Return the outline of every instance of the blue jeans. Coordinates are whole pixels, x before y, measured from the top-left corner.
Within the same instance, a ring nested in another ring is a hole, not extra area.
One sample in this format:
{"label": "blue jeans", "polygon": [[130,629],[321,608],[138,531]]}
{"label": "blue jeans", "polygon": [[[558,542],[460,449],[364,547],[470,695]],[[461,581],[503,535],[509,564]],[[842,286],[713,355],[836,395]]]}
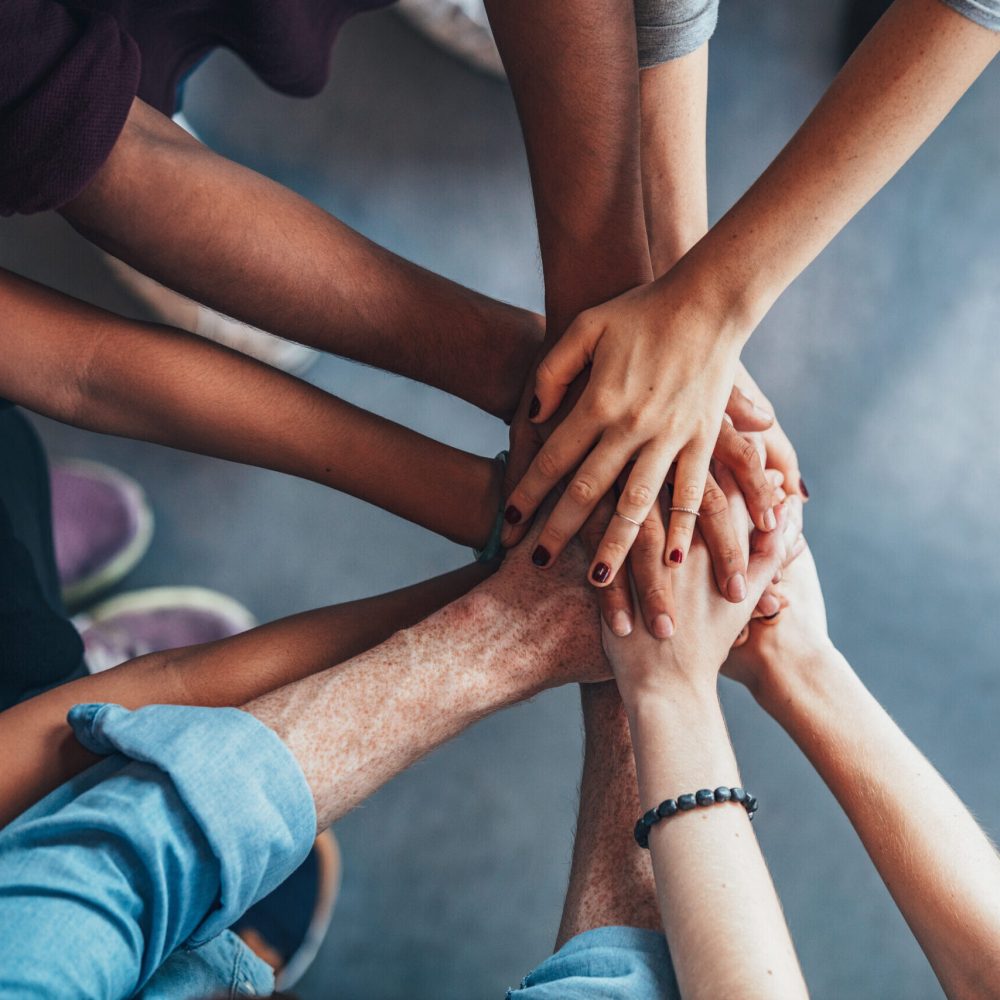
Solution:
{"label": "blue jeans", "polygon": [[[268,996],[274,988],[273,971],[226,928],[289,876],[306,857],[314,839],[316,818],[311,794],[296,760],[272,731],[239,709],[151,706],[131,712],[114,705],[77,705],[68,719],[82,745],[108,758],[57,789],[0,832],[0,997],[107,998],[140,996],[145,1000],[200,1000],[213,996]],[[577,936],[525,978],[520,989],[508,992],[509,1000],[677,1000],[676,985],[663,935],[633,928],[605,927]]]}
{"label": "blue jeans", "polygon": [[0,996],[45,998],[132,997],[181,999],[219,995],[268,995],[273,989],[272,971],[226,930],[253,904],[286,879],[305,858],[314,840],[316,819],[311,793],[297,762],[275,733],[246,713],[235,709],[152,706],[131,712],[114,705],[78,705],[68,718],[81,744],[110,757],[58,788],[0,832]]}
{"label": "blue jeans", "polygon": [[587,931],[574,937],[523,980],[520,987],[508,991],[506,1000],[681,1000],[666,941],[662,933],[632,927],[608,926]]}

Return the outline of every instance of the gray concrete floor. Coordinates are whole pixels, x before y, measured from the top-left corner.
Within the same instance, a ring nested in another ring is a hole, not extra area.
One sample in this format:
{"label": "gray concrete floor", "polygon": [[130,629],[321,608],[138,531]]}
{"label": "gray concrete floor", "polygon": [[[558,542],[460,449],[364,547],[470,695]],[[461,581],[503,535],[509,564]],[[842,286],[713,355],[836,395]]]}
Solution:
{"label": "gray concrete floor", "polygon": [[[1000,562],[996,501],[1000,478],[999,250],[1000,66],[993,66],[916,157],[784,296],[754,338],[746,357],[798,446],[812,495],[807,526],[825,584],[833,633],[883,703],[973,806],[989,831],[1000,834],[1000,796],[996,792]],[[580,736],[576,692],[563,689],[483,723],[392,783],[336,827],[346,860],[344,885],[331,935],[299,992],[303,998],[495,998],[550,952],[565,889],[579,769]],[[226,53],[214,56],[189,84],[187,114],[212,146],[283,181],[395,251],[487,292],[538,308],[541,292],[527,175],[513,106],[503,84],[473,74],[420,39],[389,12],[352,22],[336,48],[332,82],[320,98],[304,103],[271,94]],[[41,421],[52,454],[91,456],[119,465],[146,484],[159,518],[152,552],[126,585],[194,583],[220,588],[245,601],[261,619],[389,589],[463,563],[468,553],[369,507],[311,484],[137,443],[99,437]],[[726,686],[726,704],[746,778],[763,803],[757,826],[815,996],[914,1000],[941,995],[935,980],[833,800],[792,745],[743,693]],[[717,216],[738,196],[801,121],[832,75],[837,5],[750,0],[725,6],[712,52],[710,166],[713,213]],[[491,454],[505,441],[503,428],[442,394],[327,357],[309,376],[322,387],[460,446]],[[134,315],[142,312],[112,281],[95,252],[52,217],[0,225],[0,263],[93,301]]]}

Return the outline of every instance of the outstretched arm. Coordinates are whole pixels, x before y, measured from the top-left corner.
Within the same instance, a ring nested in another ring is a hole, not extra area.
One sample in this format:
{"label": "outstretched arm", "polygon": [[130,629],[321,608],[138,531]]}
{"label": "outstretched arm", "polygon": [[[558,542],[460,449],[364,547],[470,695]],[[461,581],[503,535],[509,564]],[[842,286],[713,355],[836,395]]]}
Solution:
{"label": "outstretched arm", "polygon": [[[538,369],[538,420],[548,420],[581,370],[590,365],[588,388],[541,452],[514,498],[531,514],[534,501],[580,462],[592,472],[593,494],[599,497],[638,453],[630,479],[647,502],[634,508],[640,522],[676,459],[675,503],[697,509],[703,494],[709,462],[743,345],[778,295],[917,149],[999,50],[1000,36],[936,0],[898,0],[854,54],[799,132],[736,206],[663,278],[580,315]],[[615,576],[637,532],[617,523],[597,554]],[[665,550],[680,566],[692,535],[694,518],[683,511],[672,513]]]}
{"label": "outstretched arm", "polygon": [[222,312],[275,334],[433,385],[509,420],[540,336],[540,319],[527,311],[504,305],[409,263],[368,240],[311,203],[278,184],[211,151],[165,117],[137,99],[110,156],[85,191],[60,211],[71,224],[96,244],[164,284]]}
{"label": "outstretched arm", "polygon": [[217,642],[144,655],[114,668],[49,690],[0,714],[0,752],[9,762],[0,775],[0,827],[35,801],[94,762],[95,757],[76,741],[66,723],[67,712],[75,704],[97,702],[115,703],[130,709],[152,704],[236,706],[361,654],[465,594],[492,572],[491,567],[475,564],[391,593],[297,614]]}
{"label": "outstretched arm", "polygon": [[[677,595],[688,611],[670,643],[659,643],[640,627],[629,638],[618,638],[605,631],[605,643],[628,716],[638,773],[639,798],[645,813],[636,832],[645,836],[651,852],[662,918],[682,997],[802,998],[807,993],[780,905],[744,807],[734,800],[676,812],[679,797],[704,789],[739,788],[742,784],[717,695],[718,669],[749,612],[724,600],[711,584],[709,559],[703,544],[696,542]],[[754,603],[786,557],[799,530],[801,506],[794,496],[780,512],[778,531],[756,536],[748,563],[750,598]],[[732,481],[723,477],[734,517],[740,517],[744,540],[750,524]],[[668,808],[656,815],[659,805],[673,799],[674,814]]]}
{"label": "outstretched arm", "polygon": [[450,447],[338,399],[309,384],[197,336],[159,326],[127,320],[0,270],[0,310],[5,318],[0,334],[0,396],[66,423],[96,431],[135,438],[285,472],[350,493],[462,543],[482,546],[490,535],[499,505],[501,469],[490,461]]}
{"label": "outstretched arm", "polygon": [[763,707],[788,731],[842,805],[950,1000],[987,1000],[1000,996],[1000,856],[957,795],[872,696],[827,635],[822,593],[811,554],[807,551],[785,570],[779,588],[790,602],[775,623],[754,622],[747,642],[733,653],[726,668],[749,687]]}

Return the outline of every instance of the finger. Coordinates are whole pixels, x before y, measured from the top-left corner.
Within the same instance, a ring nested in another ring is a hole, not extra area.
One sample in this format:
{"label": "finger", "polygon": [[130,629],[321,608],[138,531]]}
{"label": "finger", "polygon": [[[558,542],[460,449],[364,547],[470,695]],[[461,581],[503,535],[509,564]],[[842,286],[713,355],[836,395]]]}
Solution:
{"label": "finger", "polygon": [[734,642],[731,648],[737,648],[745,644],[750,635],[750,628],[748,623],[742,630]]}
{"label": "finger", "polygon": [[774,424],[774,416],[773,412],[765,408],[737,386],[734,385],[727,403],[725,411],[738,431],[764,431]]}
{"label": "finger", "polygon": [[701,507],[698,525],[710,553],[716,582],[722,595],[734,603],[741,603],[747,597],[746,567],[737,532],[730,515],[728,500],[715,479],[710,475],[707,481]]}
{"label": "finger", "polygon": [[658,497],[671,462],[670,452],[649,443],[639,454],[616,504],[615,512],[590,567],[590,582],[602,587],[615,578]]}
{"label": "finger", "polygon": [[[619,474],[631,457],[630,449],[606,443],[614,437],[605,437],[571,476],[562,495],[549,516],[537,540],[537,545],[554,560],[586,522],[597,505],[612,489]],[[611,579],[602,569],[593,578],[595,583],[606,583]],[[614,508],[612,499],[608,519],[613,515]],[[599,541],[589,554],[593,555],[599,547]],[[594,569],[604,564],[594,562]]]}
{"label": "finger", "polygon": [[[543,443],[539,428],[527,421],[526,416],[527,401],[523,401],[524,412],[519,411],[511,425],[510,441],[501,490],[501,498],[508,498],[526,473]],[[501,543],[510,548],[520,542],[530,527],[532,519],[511,511],[509,504],[505,506],[505,523],[502,530]]]}
{"label": "finger", "polygon": [[672,575],[663,562],[662,557],[666,531],[659,503],[655,503],[639,531],[628,557],[629,573],[618,573],[614,585],[631,575],[643,618],[650,633],[660,639],[670,638],[674,631],[674,602],[672,588]]}
{"label": "finger", "polygon": [[[618,575],[612,583],[598,592],[599,603],[602,617],[607,626],[616,636],[623,637],[629,635],[633,631],[634,613],[631,590],[627,572]],[[595,553],[614,511],[614,495],[609,493],[602,498],[579,532],[580,536],[589,557]]]}
{"label": "finger", "polygon": [[767,453],[766,465],[770,468],[776,468],[784,474],[784,487],[788,493],[797,493],[804,500],[808,500],[809,494],[801,475],[797,455],[794,448],[778,422],[776,420],[771,428],[763,435]]}
{"label": "finger", "polygon": [[672,567],[679,567],[688,553],[696,519],[696,512],[700,512],[705,485],[709,474],[710,452],[701,442],[690,442],[678,455],[664,557],[665,561]]}
{"label": "finger", "polygon": [[603,331],[603,324],[594,310],[581,312],[537,367],[535,383],[535,397],[531,404],[530,415],[532,420],[539,423],[546,421],[557,409],[567,389],[576,377],[591,361],[595,347]]}
{"label": "finger", "polygon": [[535,456],[526,472],[508,498],[504,513],[505,523],[501,536],[502,543],[506,546],[510,545],[517,526],[523,521],[531,518],[538,507],[559,481],[580,462],[593,443],[591,432],[583,427],[583,419],[575,416],[575,410],[555,430]]}
{"label": "finger", "polygon": [[752,620],[773,620],[789,604],[788,600],[775,585],[769,584],[758,601],[752,616]]}
{"label": "finger", "polygon": [[785,553],[784,531],[788,523],[788,509],[783,505],[777,509],[777,530],[768,532],[755,531],[751,538],[751,549],[748,564],[748,587],[750,596],[757,605],[777,569],[781,566]]}
{"label": "finger", "polygon": [[746,500],[748,510],[755,525],[765,531],[773,530],[776,523],[773,511],[774,502],[772,485],[765,473],[763,464],[753,441],[743,436],[723,420],[713,453],[715,461],[724,465],[732,472]]}

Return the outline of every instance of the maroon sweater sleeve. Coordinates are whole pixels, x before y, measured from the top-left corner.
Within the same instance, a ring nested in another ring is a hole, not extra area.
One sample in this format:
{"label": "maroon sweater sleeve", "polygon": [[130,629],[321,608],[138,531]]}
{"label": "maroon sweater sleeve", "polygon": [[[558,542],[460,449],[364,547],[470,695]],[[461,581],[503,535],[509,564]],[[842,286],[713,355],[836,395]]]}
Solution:
{"label": "maroon sweater sleeve", "polygon": [[0,0],[0,215],[37,212],[60,207],[82,191],[104,163],[122,129],[137,89],[140,72],[140,56],[137,46],[111,15],[74,10],[54,0]]}

